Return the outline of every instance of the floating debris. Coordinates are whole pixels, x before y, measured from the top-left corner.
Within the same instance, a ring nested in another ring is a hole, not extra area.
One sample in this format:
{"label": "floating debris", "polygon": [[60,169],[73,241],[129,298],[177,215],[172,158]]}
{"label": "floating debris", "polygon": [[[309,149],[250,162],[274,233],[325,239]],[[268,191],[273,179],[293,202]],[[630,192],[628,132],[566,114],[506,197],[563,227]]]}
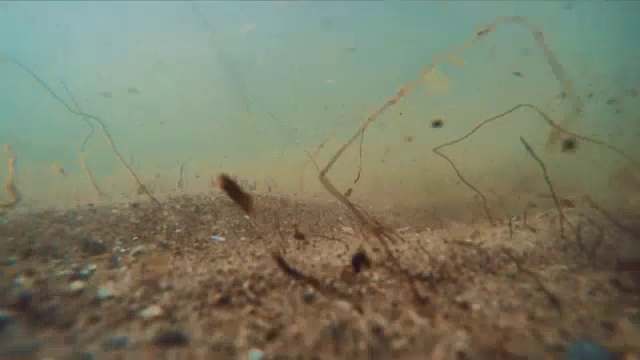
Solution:
{"label": "floating debris", "polygon": [[127,90],[128,93],[131,94],[139,94],[140,92],[137,88],[133,87],[129,87]]}
{"label": "floating debris", "polygon": [[562,152],[574,152],[577,147],[577,141],[574,137],[570,137],[562,140],[561,144],[562,150]]}
{"label": "floating debris", "polygon": [[254,210],[253,199],[250,194],[244,191],[236,181],[226,174],[223,173],[218,176],[217,180],[217,184],[220,189],[240,207],[250,216],[254,215]]}
{"label": "floating debris", "polygon": [[513,73],[512,71],[513,76],[520,78],[523,78],[524,77],[523,73],[518,71],[514,71]]}
{"label": "floating debris", "polygon": [[431,122],[432,129],[433,128],[440,128],[444,126],[443,118],[439,117],[434,117]]}

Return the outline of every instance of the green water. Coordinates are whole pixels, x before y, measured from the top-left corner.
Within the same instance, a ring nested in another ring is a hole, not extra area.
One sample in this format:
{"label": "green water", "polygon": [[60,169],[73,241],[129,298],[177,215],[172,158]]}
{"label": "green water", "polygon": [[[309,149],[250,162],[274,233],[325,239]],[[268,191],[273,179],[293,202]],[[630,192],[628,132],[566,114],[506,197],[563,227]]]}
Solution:
{"label": "green water", "polygon": [[[116,158],[96,119],[104,124],[124,162],[158,198],[177,193],[211,192],[211,179],[219,172],[229,172],[249,182],[287,194],[328,196],[317,179],[317,172],[307,158],[328,135],[334,134],[315,157],[321,168],[370,115],[407,83],[418,79],[416,87],[370,125],[359,152],[359,138],[328,174],[342,192],[352,186],[355,200],[380,205],[421,207],[458,217],[479,211],[479,196],[460,181],[450,164],[431,150],[463,135],[486,118],[499,114],[518,104],[531,104],[571,131],[609,143],[633,158],[640,158],[640,100],[637,95],[640,78],[640,49],[634,35],[639,30],[640,2],[553,1],[411,2],[1,2],[0,12],[0,144],[8,144],[18,157],[16,187],[22,196],[21,208],[64,206],[105,201],[127,201],[144,198],[130,172]],[[443,149],[468,181],[482,193],[498,215],[520,209],[529,202],[552,206],[541,170],[519,141],[522,136],[544,162],[561,198],[573,198],[588,195],[605,203],[634,208],[637,203],[640,172],[629,160],[601,146],[579,140],[576,152],[560,152],[560,144],[546,146],[550,128],[536,112],[523,108],[484,127],[467,140]],[[567,95],[546,53],[525,25],[502,23],[484,37],[476,34],[498,18],[518,15],[542,32],[546,46],[572,86]],[[103,196],[98,197],[80,160],[81,144],[94,127],[85,149],[88,166]],[[70,112],[47,88],[78,113],[71,96],[89,118]],[[581,114],[573,116],[572,100],[584,102]],[[426,78],[418,76],[435,59],[437,65]],[[46,87],[15,63],[14,58],[39,77]],[[443,128],[431,127],[433,117],[443,118]],[[0,178],[8,177],[8,167],[1,166]],[[361,162],[360,180],[353,184]],[[1,153],[3,164],[11,154]]]}

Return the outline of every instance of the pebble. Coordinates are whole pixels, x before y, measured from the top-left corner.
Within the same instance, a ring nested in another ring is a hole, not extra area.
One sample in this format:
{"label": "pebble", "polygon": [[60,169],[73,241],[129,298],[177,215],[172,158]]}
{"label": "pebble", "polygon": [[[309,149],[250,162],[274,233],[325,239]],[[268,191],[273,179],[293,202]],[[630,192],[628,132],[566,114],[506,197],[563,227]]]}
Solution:
{"label": "pebble", "polygon": [[110,268],[112,269],[116,269],[120,267],[120,260],[119,256],[114,254],[114,255],[111,256],[110,261]]}
{"label": "pebble", "polygon": [[85,239],[82,244],[82,251],[91,256],[98,256],[107,253],[108,249],[107,245],[100,241],[92,239]]}
{"label": "pebble", "polygon": [[265,356],[263,351],[258,349],[251,349],[248,354],[248,360],[264,360]]}
{"label": "pebble", "polygon": [[17,263],[17,259],[15,257],[11,256],[2,260],[1,263],[4,266],[11,266],[16,264]]}
{"label": "pebble", "polygon": [[96,299],[100,301],[108,300],[109,299],[113,298],[113,292],[110,288],[106,287],[101,287],[97,290],[96,295]]}
{"label": "pebble", "polygon": [[127,348],[130,344],[130,338],[127,336],[114,336],[107,339],[102,342],[101,346],[103,350],[108,351],[121,350]]}
{"label": "pebble", "polygon": [[304,302],[308,304],[312,303],[315,299],[315,293],[313,289],[306,289],[303,294],[303,298]]}
{"label": "pebble", "polygon": [[577,340],[570,343],[565,357],[566,360],[613,360],[613,354],[605,348],[597,344],[587,341],[581,340]]}
{"label": "pebble", "polygon": [[142,310],[139,314],[139,316],[145,320],[150,320],[157,317],[162,316],[163,312],[162,308],[156,305],[152,305]]}
{"label": "pebble", "polygon": [[183,331],[174,329],[160,329],[154,336],[153,340],[153,344],[157,346],[173,347],[174,346],[185,346],[189,344],[189,339],[187,335]]}
{"label": "pebble", "polygon": [[12,282],[14,286],[16,286],[20,287],[25,285],[25,279],[23,275],[19,274],[14,278]]}
{"label": "pebble", "polygon": [[92,360],[94,359],[94,355],[92,353],[88,352],[76,352],[71,355],[70,360]]}
{"label": "pebble", "polygon": [[146,254],[148,251],[147,247],[144,245],[138,245],[130,251],[129,255],[135,257],[137,256]]}
{"label": "pebble", "polygon": [[86,284],[84,281],[80,280],[75,280],[69,284],[69,292],[75,294],[80,292],[84,290],[86,286]]}
{"label": "pebble", "polygon": [[11,313],[6,311],[0,310],[0,334],[3,333],[6,328],[15,321],[15,315]]}
{"label": "pebble", "polygon": [[36,340],[29,340],[25,341],[20,341],[5,347],[0,353],[3,358],[23,358],[32,357],[41,348],[41,343]]}

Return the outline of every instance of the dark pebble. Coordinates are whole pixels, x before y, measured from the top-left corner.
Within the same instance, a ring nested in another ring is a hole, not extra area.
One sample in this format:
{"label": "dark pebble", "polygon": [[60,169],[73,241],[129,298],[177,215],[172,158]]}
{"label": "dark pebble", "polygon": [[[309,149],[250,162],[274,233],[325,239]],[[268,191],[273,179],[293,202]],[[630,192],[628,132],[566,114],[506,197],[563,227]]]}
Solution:
{"label": "dark pebble", "polygon": [[15,321],[15,317],[11,314],[3,311],[0,311],[0,334],[4,333],[5,330]]}
{"label": "dark pebble", "polygon": [[10,303],[13,308],[17,311],[23,312],[27,311],[30,307],[33,301],[33,296],[31,292],[27,290],[18,290],[12,294]]}
{"label": "dark pebble", "polygon": [[120,267],[120,259],[118,255],[112,255],[110,259],[110,268],[112,269],[116,269]]}
{"label": "dark pebble", "polygon": [[312,303],[315,299],[315,292],[311,289],[306,289],[303,294],[303,298],[304,302],[308,304]]}
{"label": "dark pebble", "polygon": [[179,330],[168,330],[159,330],[155,335],[153,339],[153,344],[157,346],[170,347],[185,346],[189,344],[189,340],[187,336],[183,331]]}
{"label": "dark pebble", "polygon": [[565,356],[565,360],[613,360],[614,358],[613,354],[605,348],[597,344],[587,341],[581,340],[577,340],[572,342],[569,346]]}
{"label": "dark pebble", "polygon": [[92,360],[95,358],[92,353],[86,352],[75,352],[77,353],[73,353],[69,358],[69,360]]}
{"label": "dark pebble", "polygon": [[10,266],[15,265],[17,261],[15,257],[11,256],[11,257],[4,258],[1,262],[2,265],[5,266]]}
{"label": "dark pebble", "polygon": [[3,349],[1,353],[3,358],[22,358],[31,357],[35,355],[39,350],[41,345],[39,341],[33,340],[28,340],[26,341],[20,341],[10,345]]}
{"label": "dark pebble", "polygon": [[94,256],[102,255],[108,251],[107,245],[100,241],[95,240],[91,239],[85,239],[82,243],[82,251],[89,255]]}
{"label": "dark pebble", "polygon": [[111,351],[124,349],[128,347],[130,343],[130,340],[128,336],[115,336],[110,338],[109,338],[102,342],[102,349],[106,351]]}

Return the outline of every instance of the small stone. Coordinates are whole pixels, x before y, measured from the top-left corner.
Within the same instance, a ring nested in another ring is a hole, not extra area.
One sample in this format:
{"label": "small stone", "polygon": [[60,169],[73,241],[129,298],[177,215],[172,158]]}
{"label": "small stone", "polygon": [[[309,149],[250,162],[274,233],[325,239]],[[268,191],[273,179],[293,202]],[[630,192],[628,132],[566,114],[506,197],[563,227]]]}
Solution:
{"label": "small stone", "polygon": [[409,344],[408,340],[404,338],[396,338],[398,339],[394,339],[391,343],[391,346],[394,351],[399,351],[407,348]]}
{"label": "small stone", "polygon": [[28,340],[26,341],[20,341],[5,347],[1,352],[2,358],[28,358],[32,357],[37,353],[41,346],[40,342],[36,340]]}
{"label": "small stone", "polygon": [[83,269],[83,270],[76,271],[72,272],[69,278],[70,281],[83,280],[87,280],[89,279],[91,275],[88,271]]}
{"label": "small stone", "polygon": [[597,344],[588,341],[580,340],[575,341],[571,342],[566,353],[566,360],[613,360],[613,355],[610,351],[603,347]]}
{"label": "small stone", "polygon": [[155,335],[153,339],[153,344],[157,346],[170,347],[185,346],[189,344],[189,339],[187,335],[183,331],[174,329],[163,329],[158,331]]}
{"label": "small stone", "polygon": [[85,239],[82,244],[82,251],[91,256],[97,256],[106,253],[108,249],[107,245],[100,241],[92,239]]}
{"label": "small stone", "polygon": [[69,292],[75,294],[76,294],[84,290],[86,286],[86,284],[84,281],[80,280],[78,280],[71,282],[69,285]]}
{"label": "small stone", "polygon": [[354,233],[354,230],[350,227],[346,226],[343,226],[341,230],[345,233],[351,235],[355,234]]}
{"label": "small stone", "polygon": [[263,351],[259,349],[251,349],[248,353],[248,360],[264,360],[265,356]]}
{"label": "small stone", "polygon": [[336,300],[334,303],[334,305],[342,311],[347,312],[351,312],[353,309],[352,305],[348,302],[343,300]]}
{"label": "small stone", "polygon": [[148,251],[147,247],[143,245],[138,245],[129,252],[130,256],[134,257],[146,254]]}
{"label": "small stone", "polygon": [[139,315],[141,317],[145,320],[150,320],[157,317],[162,316],[163,312],[162,308],[156,305],[151,305],[145,309],[140,312]]}
{"label": "small stone", "polygon": [[17,263],[17,259],[15,257],[11,256],[10,257],[4,258],[0,263],[4,266],[11,266],[16,264]]}
{"label": "small stone", "polygon": [[109,263],[109,267],[112,269],[116,269],[120,267],[120,260],[119,256],[114,254],[114,255],[111,256]]}
{"label": "small stone", "polygon": [[8,326],[12,324],[15,320],[15,316],[13,313],[1,310],[0,311],[0,334],[2,334]]}
{"label": "small stone", "polygon": [[12,282],[14,286],[21,287],[25,285],[25,279],[23,275],[19,274],[16,276],[15,276]]}
{"label": "small stone", "polygon": [[312,303],[315,299],[315,293],[313,289],[306,289],[303,294],[303,298],[304,302],[308,304]]}
{"label": "small stone", "polygon": [[124,349],[128,347],[130,343],[130,338],[127,336],[113,336],[103,341],[101,345],[104,351],[111,351],[120,350]]}
{"label": "small stone", "polygon": [[93,360],[94,358],[93,354],[89,352],[76,352],[72,354],[69,359],[72,360]]}
{"label": "small stone", "polygon": [[96,295],[96,299],[100,301],[104,301],[113,298],[113,292],[110,288],[106,287],[101,287],[97,290]]}

